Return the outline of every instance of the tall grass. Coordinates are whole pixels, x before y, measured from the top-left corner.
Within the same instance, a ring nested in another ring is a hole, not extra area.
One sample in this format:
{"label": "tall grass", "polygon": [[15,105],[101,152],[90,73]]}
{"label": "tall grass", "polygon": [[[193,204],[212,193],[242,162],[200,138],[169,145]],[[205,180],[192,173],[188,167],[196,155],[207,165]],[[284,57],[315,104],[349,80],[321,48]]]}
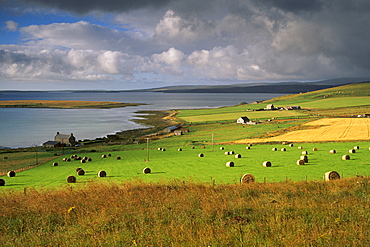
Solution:
{"label": "tall grass", "polygon": [[370,220],[369,200],[370,181],[367,177],[326,182],[253,184],[249,185],[219,185],[192,183],[176,180],[170,182],[144,183],[139,181],[120,183],[91,183],[77,189],[72,187],[66,186],[57,190],[27,190],[19,192],[0,192],[0,220],[1,242],[2,246],[290,246],[370,246],[369,234]]}

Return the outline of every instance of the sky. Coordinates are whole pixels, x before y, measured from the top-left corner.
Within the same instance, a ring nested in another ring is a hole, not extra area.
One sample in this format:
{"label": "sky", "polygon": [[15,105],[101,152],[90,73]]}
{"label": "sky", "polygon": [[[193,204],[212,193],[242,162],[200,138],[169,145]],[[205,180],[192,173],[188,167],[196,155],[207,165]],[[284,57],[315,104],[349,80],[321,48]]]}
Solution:
{"label": "sky", "polygon": [[370,77],[370,0],[168,0],[0,0],[0,90],[58,90],[89,89],[120,90],[157,87],[175,85],[222,85],[254,82],[309,81],[339,78]]}

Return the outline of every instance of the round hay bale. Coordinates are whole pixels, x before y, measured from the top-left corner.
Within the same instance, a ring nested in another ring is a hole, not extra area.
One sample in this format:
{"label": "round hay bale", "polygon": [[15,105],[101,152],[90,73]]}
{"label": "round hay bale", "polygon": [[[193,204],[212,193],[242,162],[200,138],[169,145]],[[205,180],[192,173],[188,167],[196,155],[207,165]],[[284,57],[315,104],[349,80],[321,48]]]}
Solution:
{"label": "round hay bale", "polygon": [[229,151],[230,156],[231,155],[235,154],[235,152],[233,151]]}
{"label": "round hay bale", "polygon": [[81,176],[84,175],[85,175],[85,171],[83,169],[79,169],[81,170],[78,170],[77,175]]}
{"label": "round hay bale", "polygon": [[277,151],[277,148],[272,148],[272,151]]}
{"label": "round hay bale", "polygon": [[70,158],[73,159],[75,158],[75,155],[71,155]]}
{"label": "round hay bale", "polygon": [[66,161],[69,162],[72,160],[69,158],[67,158]]}
{"label": "round hay bale", "polygon": [[291,143],[290,145],[289,143],[289,147],[293,147],[295,145]]}
{"label": "round hay bale", "polygon": [[356,153],[356,150],[355,149],[351,149],[350,148],[349,153]]}
{"label": "round hay bale", "polygon": [[66,161],[67,158],[63,158],[62,161]]}
{"label": "round hay bale", "polygon": [[246,175],[245,173],[241,179],[241,183],[243,184],[244,183],[251,183],[255,182],[255,177],[252,175],[247,173]]}
{"label": "round hay bale", "polygon": [[308,155],[308,151],[302,151],[301,154],[304,155]]}
{"label": "round hay bale", "polygon": [[53,166],[58,166],[58,164],[59,163],[55,162],[54,161]]}
{"label": "round hay bale", "polygon": [[16,175],[15,171],[9,171],[7,174],[8,177],[15,177]]}
{"label": "round hay bale", "polygon": [[108,157],[104,154],[100,157],[104,158]]}
{"label": "round hay bale", "polygon": [[76,177],[74,176],[68,176],[66,181],[69,183],[76,183]]}
{"label": "round hay bale", "polygon": [[246,149],[249,150],[250,148],[250,146],[247,146]]}
{"label": "round hay bale", "polygon": [[340,179],[340,176],[338,172],[334,171],[328,171],[330,172],[326,172],[324,175],[324,180],[327,181],[333,180]]}
{"label": "round hay bale", "polygon": [[98,172],[98,177],[106,177],[106,172],[102,170]]}
{"label": "round hay bale", "polygon": [[163,147],[161,151],[166,151],[165,147],[164,149]]}
{"label": "round hay bale", "polygon": [[76,173],[79,173],[77,172],[83,168],[77,167],[79,168],[76,168],[75,172],[76,170]]}
{"label": "round hay bale", "polygon": [[281,145],[287,145],[287,142],[285,141],[281,143],[283,144]]}
{"label": "round hay bale", "polygon": [[361,148],[358,146],[354,146],[353,150],[354,149],[357,150]]}
{"label": "round hay bale", "polygon": [[82,158],[82,159],[87,161],[88,159],[89,158],[85,156],[85,157]]}
{"label": "round hay bale", "polygon": [[305,161],[302,159],[298,159],[300,160],[297,160],[296,164],[299,165],[305,165]]}
{"label": "round hay bale", "polygon": [[220,147],[220,150],[224,150],[224,147]]}
{"label": "round hay bale", "polygon": [[193,147],[192,145],[191,149],[195,149],[194,145]]}
{"label": "round hay bale", "polygon": [[228,155],[229,155],[229,152],[228,151],[223,154]]}
{"label": "round hay bale", "polygon": [[253,146],[251,145],[253,144],[248,144],[249,147]]}
{"label": "round hay bale", "polygon": [[5,156],[4,158],[3,156],[3,160],[5,160],[9,158]]}
{"label": "round hay bale", "polygon": [[343,155],[342,158],[342,160],[350,160],[350,156],[348,155]]}
{"label": "round hay bale", "polygon": [[121,157],[119,156],[116,157],[117,160],[121,160]]}
{"label": "round hay bale", "polygon": [[330,150],[330,154],[335,154],[336,152],[336,150]]}
{"label": "round hay bale", "polygon": [[151,173],[151,169],[147,167],[143,169],[143,173],[146,174]]}
{"label": "round hay bale", "polygon": [[86,161],[87,160],[83,159],[79,162],[84,163],[86,163]]}
{"label": "round hay bale", "polygon": [[241,154],[237,154],[236,153],[235,158],[242,158]]}
{"label": "round hay bale", "polygon": [[4,179],[0,179],[0,186],[5,186],[5,180]]}
{"label": "round hay bale", "polygon": [[298,149],[303,149],[303,147],[302,146],[298,146]]}
{"label": "round hay bale", "polygon": [[92,160],[92,158],[88,158],[88,161],[91,162]]}
{"label": "round hay bale", "polygon": [[305,163],[308,163],[308,157],[305,155],[300,156],[300,159],[303,160],[304,160]]}
{"label": "round hay bale", "polygon": [[198,157],[204,157],[204,155],[205,154],[202,153],[198,154]]}
{"label": "round hay bale", "polygon": [[179,148],[178,151],[182,151],[182,148]]}
{"label": "round hay bale", "polygon": [[270,161],[264,161],[263,164],[264,167],[271,167],[272,165]]}
{"label": "round hay bale", "polygon": [[162,151],[162,147],[161,149],[159,146],[158,151]]}
{"label": "round hay bale", "polygon": [[111,154],[108,154],[108,157],[111,157]]}
{"label": "round hay bale", "polygon": [[203,146],[201,147],[204,149],[207,147]]}
{"label": "round hay bale", "polygon": [[226,164],[226,167],[234,167],[234,162],[230,161],[229,160]]}
{"label": "round hay bale", "polygon": [[286,148],[281,148],[281,151],[286,151]]}
{"label": "round hay bale", "polygon": [[316,148],[313,148],[313,151],[318,151],[318,148],[314,147]]}

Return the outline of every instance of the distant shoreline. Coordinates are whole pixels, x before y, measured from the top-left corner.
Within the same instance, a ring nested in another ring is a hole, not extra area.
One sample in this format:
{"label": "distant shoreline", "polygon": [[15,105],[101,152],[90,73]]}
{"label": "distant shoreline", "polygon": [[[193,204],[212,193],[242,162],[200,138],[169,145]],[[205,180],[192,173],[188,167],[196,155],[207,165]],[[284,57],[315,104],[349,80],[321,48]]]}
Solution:
{"label": "distant shoreline", "polygon": [[136,103],[110,102],[104,101],[82,101],[60,100],[10,100],[8,101],[0,101],[0,108],[48,108],[71,109],[101,109],[118,108],[132,106],[144,105],[146,104]]}

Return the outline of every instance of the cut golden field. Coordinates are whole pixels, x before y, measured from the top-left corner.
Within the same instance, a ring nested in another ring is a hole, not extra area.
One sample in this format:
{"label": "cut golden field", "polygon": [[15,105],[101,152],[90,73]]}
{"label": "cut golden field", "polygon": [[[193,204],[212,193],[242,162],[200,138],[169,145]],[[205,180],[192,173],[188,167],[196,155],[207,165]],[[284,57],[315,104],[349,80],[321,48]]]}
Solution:
{"label": "cut golden field", "polygon": [[269,138],[255,139],[246,139],[234,141],[234,143],[252,143],[275,142],[289,141],[290,142],[314,142],[337,141],[370,140],[370,119],[366,118],[324,118],[326,119],[321,119],[310,122],[303,125],[306,129],[294,131],[288,133],[273,137]]}

